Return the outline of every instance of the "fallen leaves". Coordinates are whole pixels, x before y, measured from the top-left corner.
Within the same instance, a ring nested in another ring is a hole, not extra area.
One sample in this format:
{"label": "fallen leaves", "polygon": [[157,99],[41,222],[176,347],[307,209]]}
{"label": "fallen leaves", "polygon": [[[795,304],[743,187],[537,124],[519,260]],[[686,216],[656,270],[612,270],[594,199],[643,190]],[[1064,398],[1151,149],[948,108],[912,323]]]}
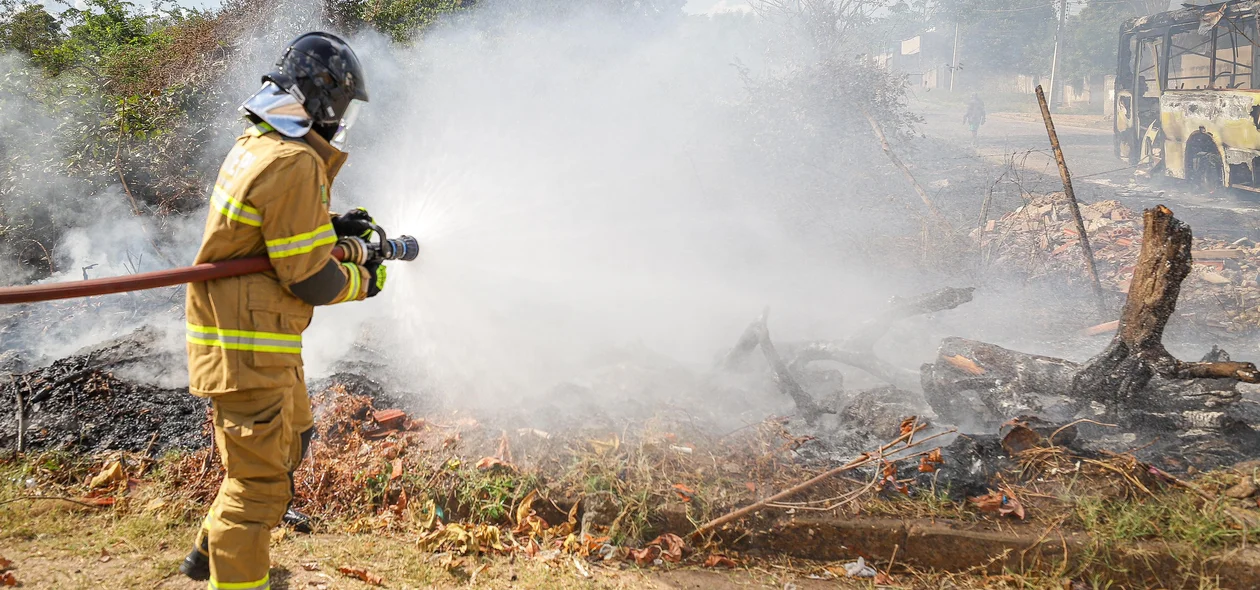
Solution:
{"label": "fallen leaves", "polygon": [[944,358],[949,364],[967,373],[976,376],[985,374],[987,370],[980,366],[974,361],[966,357],[960,355],[945,356]]}
{"label": "fallen leaves", "polygon": [[899,431],[902,436],[910,434],[916,430],[918,424],[919,424],[917,416],[909,416],[902,420],[899,426]]}
{"label": "fallen leaves", "polygon": [[671,533],[665,533],[652,540],[642,548],[628,550],[628,556],[641,566],[654,564],[657,559],[669,563],[679,563],[683,558],[687,548],[682,538]]}
{"label": "fallen leaves", "polygon": [[463,555],[497,552],[505,552],[508,548],[504,545],[501,530],[495,526],[482,524],[470,525],[453,523],[444,525],[440,524],[434,530],[424,534],[417,541],[417,547],[423,551],[434,553],[444,551],[454,552]]}
{"label": "fallen leaves", "polygon": [[1,556],[0,557],[0,586],[11,587],[15,587],[19,585],[19,583],[15,575],[11,570],[13,565],[12,561]]}
{"label": "fallen leaves", "polygon": [[719,567],[731,569],[738,567],[738,565],[736,561],[726,556],[718,554],[711,554],[706,559],[704,563],[704,567],[709,568],[717,568]]}
{"label": "fallen leaves", "polygon": [[920,463],[917,470],[921,473],[931,473],[936,471],[938,466],[944,463],[943,457],[939,448],[937,448],[920,458]]}
{"label": "fallen leaves", "polygon": [[93,489],[107,487],[116,482],[125,481],[127,478],[120,461],[109,461],[97,475],[93,477],[89,484],[89,489]]}
{"label": "fallen leaves", "polygon": [[1018,499],[1008,488],[1002,491],[991,491],[983,496],[969,497],[968,501],[982,512],[996,513],[1000,516],[1012,515],[1022,520],[1025,516],[1025,511]]}
{"label": "fallen leaves", "polygon": [[384,579],[380,576],[374,574],[363,568],[347,566],[340,566],[337,570],[345,576],[356,578],[370,585],[379,586],[384,586]]}
{"label": "fallen leaves", "polygon": [[487,471],[496,469],[500,469],[512,472],[516,472],[516,467],[505,461],[496,457],[487,456],[479,460],[475,465],[476,470]]}

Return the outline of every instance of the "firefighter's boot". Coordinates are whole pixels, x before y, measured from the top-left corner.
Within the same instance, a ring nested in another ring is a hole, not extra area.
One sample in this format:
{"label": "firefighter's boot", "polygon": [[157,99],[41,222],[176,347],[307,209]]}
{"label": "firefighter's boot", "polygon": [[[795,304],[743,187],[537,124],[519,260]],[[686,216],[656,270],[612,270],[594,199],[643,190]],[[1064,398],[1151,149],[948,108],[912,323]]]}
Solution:
{"label": "firefighter's boot", "polygon": [[[297,451],[289,475],[291,496],[296,498],[295,474],[297,468],[307,455],[314,432],[311,422],[309,407],[310,403],[303,386],[295,390],[292,402],[294,408],[295,422],[301,422],[300,429],[297,434],[300,444],[295,450]],[[311,517],[294,509],[291,500],[282,519],[283,523],[299,533],[309,534],[313,532],[313,522]]]}
{"label": "firefighter's boot", "polygon": [[313,532],[313,523],[311,517],[290,507],[285,513],[282,518],[283,523],[299,533],[309,534]]}
{"label": "firefighter's boot", "polygon": [[199,539],[194,545],[193,549],[180,566],[179,571],[190,579],[197,581],[207,581],[210,576],[210,569],[208,537],[203,531],[198,535]]}

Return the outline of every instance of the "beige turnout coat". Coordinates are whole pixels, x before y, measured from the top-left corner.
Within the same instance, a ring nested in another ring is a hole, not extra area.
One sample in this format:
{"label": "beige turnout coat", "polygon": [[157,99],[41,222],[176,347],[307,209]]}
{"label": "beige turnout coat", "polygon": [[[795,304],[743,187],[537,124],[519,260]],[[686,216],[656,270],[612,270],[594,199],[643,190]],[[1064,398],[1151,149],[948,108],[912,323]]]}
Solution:
{"label": "beige turnout coat", "polygon": [[[267,254],[274,269],[268,272],[191,284],[186,295],[187,335],[191,392],[205,398],[247,389],[282,387],[292,383],[295,367],[301,367],[302,334],[312,318],[313,306],[294,294],[291,287],[320,273],[332,303],[365,299],[369,274],[360,266],[332,261],[331,252],[337,238],[330,221],[329,198],[331,183],[347,157],[313,132],[302,139],[285,138],[264,123],[252,127],[238,139],[223,163],[215,184],[203,239],[196,264]],[[339,272],[342,285],[335,291]]]}

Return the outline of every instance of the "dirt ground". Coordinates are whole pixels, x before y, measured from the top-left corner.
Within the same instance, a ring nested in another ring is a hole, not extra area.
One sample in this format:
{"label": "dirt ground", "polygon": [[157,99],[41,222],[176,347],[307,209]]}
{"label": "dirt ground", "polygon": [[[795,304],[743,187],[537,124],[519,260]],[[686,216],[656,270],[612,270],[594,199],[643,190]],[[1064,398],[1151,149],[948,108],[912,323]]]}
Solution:
{"label": "dirt ground", "polygon": [[[617,563],[607,566],[583,563],[581,572],[567,554],[548,562],[507,557],[461,558],[419,552],[411,540],[401,535],[359,534],[327,534],[305,535],[279,531],[272,537],[273,589],[358,588],[375,587],[337,572],[340,566],[358,567],[383,578],[385,588],[490,588],[683,589],[786,588],[789,583],[801,590],[820,588],[869,588],[869,582],[810,579],[809,567],[791,563],[746,565],[734,570],[713,571],[693,567],[663,570],[659,568],[644,569]],[[201,590],[205,584],[188,580],[176,571],[186,551],[191,527],[160,516],[116,517],[79,511],[76,507],[50,502],[30,510],[6,510],[0,518],[0,557],[13,561],[12,572],[23,588],[80,589],[109,587]]]}

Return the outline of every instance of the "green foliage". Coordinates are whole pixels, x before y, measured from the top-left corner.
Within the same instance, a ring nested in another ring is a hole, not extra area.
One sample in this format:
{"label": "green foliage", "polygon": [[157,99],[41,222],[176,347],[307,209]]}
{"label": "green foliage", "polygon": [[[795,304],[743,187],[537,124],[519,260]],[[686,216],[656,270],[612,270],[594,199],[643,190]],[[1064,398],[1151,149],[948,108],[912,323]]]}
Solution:
{"label": "green foliage", "polygon": [[0,15],[0,50],[15,51],[32,58],[51,51],[62,43],[64,38],[59,21],[43,9],[42,5],[26,3],[19,5],[11,0],[5,0],[0,6],[4,13]]}
{"label": "green foliage", "polygon": [[1057,15],[1055,7],[1044,0],[942,0],[937,23],[963,23],[960,44],[960,61],[965,71],[978,71],[982,73],[1020,74],[1048,72],[1053,51]]}
{"label": "green foliage", "polygon": [[462,512],[466,512],[471,520],[478,523],[502,523],[510,520],[511,510],[529,491],[537,488],[538,483],[534,475],[527,475],[495,469],[481,470],[474,468],[464,467],[459,471],[460,478],[455,491],[455,499]]}
{"label": "green foliage", "polygon": [[443,14],[455,12],[466,6],[464,0],[328,0],[327,7],[336,21],[345,24],[371,27],[388,36],[396,42],[407,42],[412,36],[435,22]]}
{"label": "green foliage", "polygon": [[1067,23],[1064,50],[1063,71],[1069,79],[1093,75],[1115,74],[1120,24],[1124,21],[1140,14],[1133,5],[1104,0],[1091,0],[1078,14],[1070,16]]}

